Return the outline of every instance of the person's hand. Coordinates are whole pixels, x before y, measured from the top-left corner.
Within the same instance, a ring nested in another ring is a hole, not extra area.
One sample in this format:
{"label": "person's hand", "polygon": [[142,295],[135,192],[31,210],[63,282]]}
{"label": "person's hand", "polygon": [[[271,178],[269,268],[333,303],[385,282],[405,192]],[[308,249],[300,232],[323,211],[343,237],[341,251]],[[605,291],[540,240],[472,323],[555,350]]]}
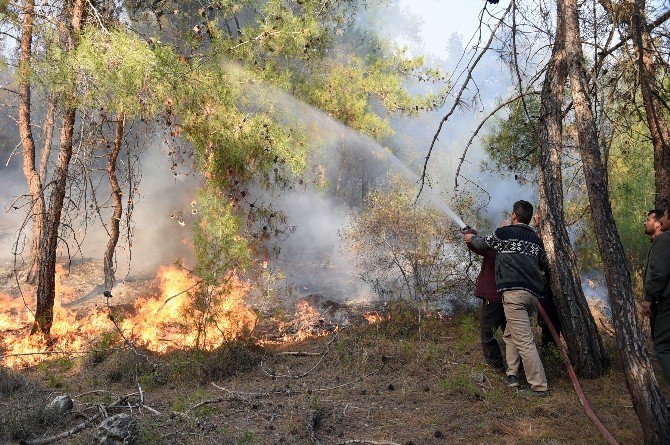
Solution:
{"label": "person's hand", "polygon": [[652,303],[648,301],[645,301],[641,303],[639,311],[641,316],[646,317],[652,316],[651,315],[651,307]]}
{"label": "person's hand", "polygon": [[470,243],[472,239],[475,235],[472,233],[467,233],[463,235],[463,239],[465,243]]}

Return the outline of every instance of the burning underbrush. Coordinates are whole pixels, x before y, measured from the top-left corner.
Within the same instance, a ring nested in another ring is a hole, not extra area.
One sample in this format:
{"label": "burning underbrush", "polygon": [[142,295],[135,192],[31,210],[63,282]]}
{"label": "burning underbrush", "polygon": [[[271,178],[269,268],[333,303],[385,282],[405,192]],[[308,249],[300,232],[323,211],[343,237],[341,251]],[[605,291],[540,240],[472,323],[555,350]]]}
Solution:
{"label": "burning underbrush", "polygon": [[204,289],[199,280],[179,266],[161,267],[157,274],[158,292],[138,297],[132,304],[116,304],[113,296],[103,304],[81,310],[63,306],[77,297],[62,284],[63,270],[59,268],[57,283],[57,301],[54,310],[54,323],[49,337],[37,334],[29,335],[34,319],[34,302],[1,294],[0,330],[2,334],[1,345],[4,366],[17,367],[34,365],[49,356],[68,355],[89,352],[98,348],[101,336],[111,333],[117,333],[121,340],[157,353],[163,353],[170,350],[196,347],[207,350],[214,349],[224,343],[241,337],[253,331],[257,318],[256,314],[244,304],[244,297],[249,287],[234,275],[230,275],[226,285],[221,287]]}
{"label": "burning underbrush", "polygon": [[246,301],[252,286],[231,272],[225,284],[219,287],[205,286],[198,278],[181,266],[160,267],[155,279],[142,284],[136,291],[129,293],[118,287],[109,298],[95,294],[95,303],[84,306],[77,303],[88,299],[66,279],[69,273],[60,266],[57,271],[56,300],[51,336],[30,333],[34,318],[34,298],[28,293],[16,296],[0,293],[0,364],[12,368],[29,367],[48,359],[94,353],[113,348],[137,348],[156,354],[192,349],[211,351],[234,341],[251,339],[261,346],[299,341],[332,333],[353,322],[365,324],[382,320],[379,314],[363,316],[348,306],[329,300],[316,293],[297,300],[294,311],[286,312],[282,315],[264,313]]}

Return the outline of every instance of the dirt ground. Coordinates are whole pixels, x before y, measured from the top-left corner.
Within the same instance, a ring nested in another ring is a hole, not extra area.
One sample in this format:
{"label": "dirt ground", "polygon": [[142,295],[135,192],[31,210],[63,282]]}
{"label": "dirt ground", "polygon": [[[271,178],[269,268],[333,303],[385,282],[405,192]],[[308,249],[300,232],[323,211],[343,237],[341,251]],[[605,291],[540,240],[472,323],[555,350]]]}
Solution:
{"label": "dirt ground", "polygon": [[[549,444],[578,444],[605,443],[600,434],[586,417],[574,392],[558,349],[546,348],[541,352],[551,386],[547,398],[523,397],[505,384],[504,377],[482,364],[477,321],[475,314],[461,313],[450,317],[422,316],[404,307],[389,308],[389,318],[369,325],[350,314],[357,309],[349,308],[346,316],[357,321],[336,332],[298,342],[278,344],[259,344],[258,338],[235,342],[211,352],[179,351],[163,355],[128,349],[112,335],[103,335],[97,346],[101,350],[111,347],[119,349],[45,361],[31,368],[16,370],[0,369],[0,443],[15,443],[23,439],[38,439],[66,431],[97,415],[97,421],[56,443],[92,444],[98,422],[103,416],[126,412],[135,418],[141,444],[227,444],[236,445],[323,444],[382,444],[421,445],[462,443]],[[616,356],[614,341],[606,331],[602,337],[614,362],[607,376],[594,380],[581,380],[583,389],[600,419],[622,444],[642,444],[643,438]],[[69,394],[74,401],[74,409],[57,418],[42,415],[43,407],[57,395]],[[71,289],[89,275],[86,269],[80,269],[63,282]],[[135,288],[148,288],[152,283],[139,280],[125,284],[129,297]],[[90,286],[73,289],[77,296],[95,295]],[[11,281],[5,280],[5,291],[11,288]],[[79,302],[93,304],[97,297]]]}
{"label": "dirt ground", "polygon": [[[144,403],[161,415],[144,408],[131,410],[139,425],[142,444],[334,444],[357,443],[437,444],[458,443],[579,444],[605,442],[584,414],[555,350],[544,353],[552,390],[547,398],[524,398],[506,386],[501,375],[481,365],[475,319],[467,315],[445,320],[431,320],[423,325],[422,340],[411,323],[387,322],[360,328],[347,328],[337,333],[299,343],[264,348],[239,343],[212,354],[179,353],[153,358],[156,369],[127,350],[96,356],[46,362],[21,372],[33,389],[18,391],[1,401],[4,413],[37,410],[57,394],[70,394],[75,401],[74,411],[51,425],[42,424],[23,435],[34,438],[66,430],[118,397],[138,391],[137,382],[143,387]],[[642,435],[622,375],[615,367],[605,378],[581,382],[588,398],[605,425],[621,443],[642,443]],[[94,427],[60,441],[73,444],[90,444],[95,431]],[[16,431],[20,419],[12,419],[14,431],[5,427],[5,440],[22,435]],[[117,408],[109,412],[132,412],[127,408]],[[137,404],[138,395],[128,399]]]}

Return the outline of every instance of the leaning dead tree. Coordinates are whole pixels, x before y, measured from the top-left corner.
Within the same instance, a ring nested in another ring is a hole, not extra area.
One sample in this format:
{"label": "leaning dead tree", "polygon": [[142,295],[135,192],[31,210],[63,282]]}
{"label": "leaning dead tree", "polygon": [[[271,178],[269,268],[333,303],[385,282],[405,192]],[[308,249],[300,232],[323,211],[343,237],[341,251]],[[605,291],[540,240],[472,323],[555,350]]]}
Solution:
{"label": "leaning dead tree", "polygon": [[[540,155],[539,163],[540,192],[542,215],[542,229],[543,239],[551,270],[552,288],[560,314],[562,330],[569,349],[570,360],[578,373],[588,377],[596,377],[604,374],[607,364],[607,358],[598,332],[583,291],[575,253],[571,245],[565,222],[562,167],[563,155],[563,92],[568,73],[566,48],[565,44],[566,36],[564,16],[560,13],[557,17],[556,34],[550,60],[547,67],[542,91],[539,130]],[[558,7],[563,10],[559,0]]]}
{"label": "leaning dead tree", "polygon": [[597,222],[596,238],[603,262],[603,268],[608,287],[609,300],[612,308],[612,317],[627,384],[637,414],[640,420],[647,443],[670,443],[670,419],[667,407],[660,391],[644,345],[644,338],[637,322],[632,286],[625,254],[612,212],[607,186],[605,182],[606,170],[601,157],[596,124],[593,113],[582,48],[577,0],[558,0],[557,5],[557,15],[565,29],[565,53],[577,132],[577,143],[582,161],[592,220]]}
{"label": "leaning dead tree", "polygon": [[[427,153],[425,157],[421,175],[419,181],[419,189],[417,199],[421,194],[426,184],[428,165],[431,156],[443,128],[458,107],[463,106],[462,98],[470,83],[473,78],[473,74],[475,69],[486,53],[490,51],[494,42],[497,32],[505,22],[505,20],[512,9],[514,1],[508,6],[504,11],[492,29],[489,39],[477,53],[473,60],[466,68],[466,77],[456,94],[454,101],[445,116],[441,119],[436,132],[433,137]],[[487,6],[485,5],[480,17],[487,11]]]}

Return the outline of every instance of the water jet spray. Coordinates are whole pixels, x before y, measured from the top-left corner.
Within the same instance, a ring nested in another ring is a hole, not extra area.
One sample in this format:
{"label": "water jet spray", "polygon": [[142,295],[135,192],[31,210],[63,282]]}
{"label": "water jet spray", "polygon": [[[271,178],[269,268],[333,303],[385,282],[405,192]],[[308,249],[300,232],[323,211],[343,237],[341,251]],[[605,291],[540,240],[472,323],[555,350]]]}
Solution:
{"label": "water jet spray", "polygon": [[[250,103],[264,112],[271,113],[273,117],[290,125],[303,129],[315,145],[336,147],[344,138],[349,142],[348,148],[355,150],[360,157],[370,163],[381,163],[387,166],[389,170],[400,174],[412,182],[417,184],[421,181],[419,175],[415,173],[402,161],[394,154],[376,140],[351,128],[318,109],[284,91],[257,80],[249,81],[254,76],[243,67],[232,62],[227,62],[226,67],[231,75],[238,81]],[[448,217],[462,230],[466,225],[462,220],[446,203],[436,191],[426,187],[422,194],[426,201],[435,208],[441,211]]]}

